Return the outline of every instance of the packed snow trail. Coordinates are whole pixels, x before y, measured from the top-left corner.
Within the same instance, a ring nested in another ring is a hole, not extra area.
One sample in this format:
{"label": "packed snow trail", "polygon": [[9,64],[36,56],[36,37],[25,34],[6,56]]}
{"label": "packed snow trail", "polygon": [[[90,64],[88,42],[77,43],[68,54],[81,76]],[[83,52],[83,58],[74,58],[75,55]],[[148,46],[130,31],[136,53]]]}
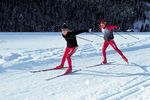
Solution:
{"label": "packed snow trail", "polygon": [[[61,36],[62,35],[27,35],[23,36],[15,35],[10,37],[9,35],[1,35],[0,40],[0,46],[1,44],[0,53],[0,91],[0,100],[60,100],[61,97],[64,100],[150,100],[149,92],[150,94],[150,62],[149,58],[150,52],[150,33],[128,33],[140,38],[140,40],[135,39],[129,36],[124,33],[119,33],[125,36],[128,40],[124,40],[119,36],[115,34],[115,40],[119,48],[129,59],[129,64],[126,64],[120,56],[110,47],[107,50],[107,57],[110,64],[104,65],[100,65],[102,58],[101,50],[103,39],[95,36],[89,35],[80,35],[80,36],[94,41],[95,45],[80,39],[78,39],[79,46],[77,52],[72,56],[73,64],[73,70],[82,69],[70,75],[57,78],[53,80],[48,81],[44,80],[58,75],[65,72],[65,70],[47,71],[39,73],[32,73],[29,71],[34,70],[52,68],[59,64],[64,50],[65,42]],[[40,41],[40,44],[37,44],[37,41]],[[24,37],[23,39],[20,37]]]}

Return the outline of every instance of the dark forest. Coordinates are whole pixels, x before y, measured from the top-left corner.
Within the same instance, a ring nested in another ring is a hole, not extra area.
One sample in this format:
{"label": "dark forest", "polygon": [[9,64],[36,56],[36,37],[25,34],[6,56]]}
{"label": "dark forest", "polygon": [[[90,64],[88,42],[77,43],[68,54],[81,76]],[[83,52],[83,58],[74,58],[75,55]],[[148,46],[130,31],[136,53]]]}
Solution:
{"label": "dark forest", "polygon": [[61,27],[64,22],[67,23],[70,28],[71,29],[75,30],[76,29],[83,29],[92,28],[94,32],[95,31],[99,31],[98,26],[102,17],[103,18],[108,22],[106,23],[116,25],[120,26],[122,31],[124,31],[129,28],[133,28],[133,23],[138,20],[143,20],[143,22],[146,18],[144,12],[149,9],[148,8],[145,4],[145,2],[150,2],[147,0],[96,0],[1,0],[0,3],[0,31],[3,32],[49,32],[60,31]]}

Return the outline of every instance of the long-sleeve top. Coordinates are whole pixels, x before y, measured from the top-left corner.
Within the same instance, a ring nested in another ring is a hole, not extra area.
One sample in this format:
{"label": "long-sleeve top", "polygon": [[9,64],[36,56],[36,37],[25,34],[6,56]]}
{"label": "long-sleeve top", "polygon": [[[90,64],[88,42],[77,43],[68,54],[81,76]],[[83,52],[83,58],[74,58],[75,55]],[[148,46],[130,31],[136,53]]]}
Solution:
{"label": "long-sleeve top", "polygon": [[65,39],[67,43],[67,47],[72,48],[73,47],[77,47],[78,46],[76,36],[77,35],[84,32],[88,32],[88,30],[80,30],[78,31],[74,32],[76,31],[72,32],[69,32],[65,35],[62,34],[62,35]]}
{"label": "long-sleeve top", "polygon": [[104,34],[104,40],[109,41],[115,38],[114,37],[112,30],[120,27],[116,26],[108,25],[105,26],[107,27],[102,28],[100,25],[99,28]]}

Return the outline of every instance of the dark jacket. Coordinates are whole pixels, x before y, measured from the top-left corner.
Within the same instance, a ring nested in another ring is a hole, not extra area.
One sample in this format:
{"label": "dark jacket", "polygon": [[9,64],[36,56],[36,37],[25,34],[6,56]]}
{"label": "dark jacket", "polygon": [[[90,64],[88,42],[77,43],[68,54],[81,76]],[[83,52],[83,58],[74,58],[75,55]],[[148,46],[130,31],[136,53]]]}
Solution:
{"label": "dark jacket", "polygon": [[69,32],[65,35],[62,34],[62,35],[65,39],[67,43],[67,47],[72,48],[73,47],[77,47],[78,46],[76,38],[76,34],[77,35],[84,32],[88,32],[88,30],[78,30],[80,31],[73,32]]}

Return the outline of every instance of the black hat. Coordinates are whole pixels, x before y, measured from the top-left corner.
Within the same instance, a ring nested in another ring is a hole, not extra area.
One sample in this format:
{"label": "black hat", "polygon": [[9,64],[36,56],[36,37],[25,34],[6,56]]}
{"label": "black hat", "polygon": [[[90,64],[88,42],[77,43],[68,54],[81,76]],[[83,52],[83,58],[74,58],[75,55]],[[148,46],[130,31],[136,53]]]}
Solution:
{"label": "black hat", "polygon": [[68,27],[65,22],[62,26],[62,29],[68,29]]}

